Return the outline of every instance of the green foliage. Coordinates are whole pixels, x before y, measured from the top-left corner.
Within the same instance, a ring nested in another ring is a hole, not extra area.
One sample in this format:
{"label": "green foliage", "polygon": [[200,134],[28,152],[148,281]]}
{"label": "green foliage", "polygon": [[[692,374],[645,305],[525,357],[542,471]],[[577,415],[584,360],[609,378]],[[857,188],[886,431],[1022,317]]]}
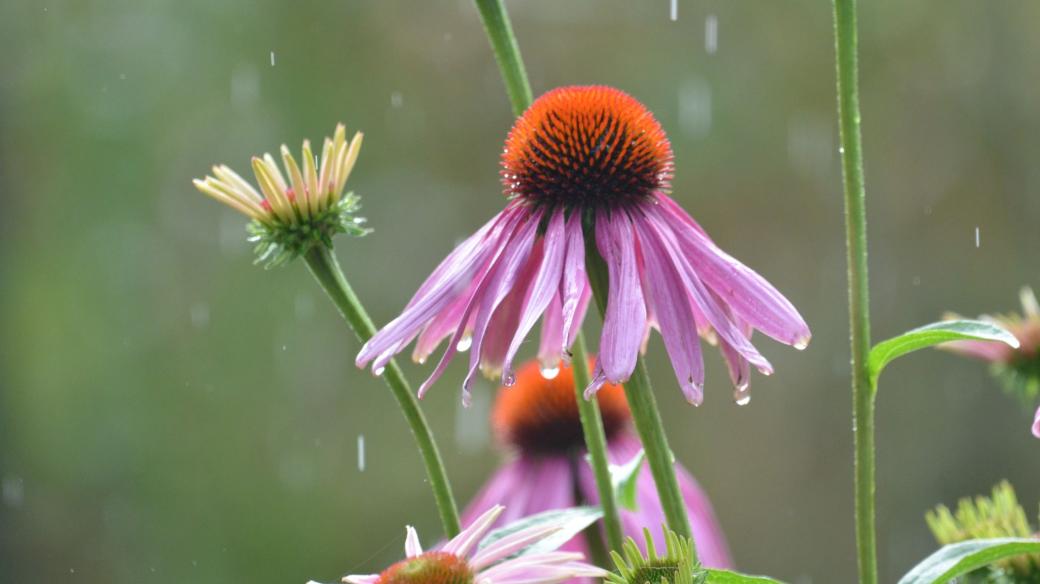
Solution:
{"label": "green foliage", "polygon": [[962,576],[969,576],[969,581],[990,584],[1031,584],[1038,581],[1035,574],[1036,564],[1033,573],[1019,576],[1000,569],[992,573],[974,573],[993,564],[1010,558],[1040,554],[1040,539],[1030,538],[995,538],[993,539],[975,539],[946,545],[917,565],[899,581],[899,584],[942,584]]}
{"label": "green foliage", "polygon": [[620,553],[613,550],[610,553],[617,571],[606,575],[605,584],[706,584],[707,576],[693,557],[693,542],[688,538],[681,538],[671,530],[665,529],[666,549],[664,555],[658,555],[650,530],[644,527],[644,536],[647,552],[645,557],[631,536],[627,538]]}
{"label": "green foliage", "polygon": [[336,234],[343,233],[357,238],[366,235],[372,231],[365,226],[365,219],[354,214],[360,209],[360,197],[349,191],[338,201],[327,209],[310,218],[297,217],[293,222],[285,222],[275,219],[268,222],[252,221],[247,227],[250,241],[255,243],[254,251],[257,257],[256,262],[270,268],[283,265],[307,252],[312,246],[320,244],[332,249],[332,239]]}
{"label": "green foliage", "polygon": [[876,386],[877,379],[884,367],[893,360],[908,353],[949,341],[966,340],[999,341],[1014,347],[1020,346],[1018,340],[1006,330],[991,323],[973,320],[950,320],[929,324],[912,330],[898,336],[876,344],[870,351],[868,364],[872,385]]}
{"label": "green foliage", "polygon": [[704,570],[707,577],[706,584],[783,584],[779,581],[768,577],[762,576],[747,575],[727,570],[713,569]]}
{"label": "green foliage", "polygon": [[[941,505],[926,514],[926,520],[937,541],[949,548],[955,544],[977,541],[991,542],[999,540],[1032,541],[1040,546],[1040,540],[1036,540],[1024,510],[1018,501],[1013,488],[1008,482],[1004,481],[994,487],[992,497],[979,496],[974,499],[966,498],[960,500],[955,511]],[[1040,583],[1040,547],[1036,547],[1031,554],[1003,555],[991,560],[992,564],[976,564],[970,577],[972,581],[991,584]],[[982,546],[953,548],[957,553],[966,553],[966,557],[976,558],[971,554],[987,552],[977,558],[988,558],[1001,550],[990,550]],[[946,555],[936,557],[932,565],[951,566],[950,560],[960,556]]]}

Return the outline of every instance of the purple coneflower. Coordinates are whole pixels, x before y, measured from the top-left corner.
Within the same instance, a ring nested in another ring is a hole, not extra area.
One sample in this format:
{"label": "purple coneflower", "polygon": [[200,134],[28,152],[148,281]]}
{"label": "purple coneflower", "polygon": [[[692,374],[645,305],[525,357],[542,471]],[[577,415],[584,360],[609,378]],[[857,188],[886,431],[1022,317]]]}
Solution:
{"label": "purple coneflower", "polygon": [[[585,447],[575,394],[572,370],[566,366],[551,380],[543,376],[536,360],[519,368],[515,386],[499,390],[492,416],[492,423],[499,442],[516,456],[497,471],[462,514],[464,523],[500,503],[508,508],[499,521],[504,523],[548,510],[598,502],[598,494],[592,469],[584,459]],[[727,568],[732,564],[724,534],[718,524],[709,500],[693,477],[677,464],[677,478],[688,509],[700,560],[706,567]],[[637,455],[642,447],[630,427],[630,415],[623,387],[606,383],[597,394],[608,445],[607,456],[611,464],[622,465]],[[623,533],[641,542],[644,527],[659,535],[665,519],[650,471],[644,466],[637,478],[637,507],[635,511],[620,510]],[[579,535],[566,544],[565,548],[586,552],[585,538]],[[657,546],[665,546],[664,538],[655,536]]]}
{"label": "purple coneflower", "polygon": [[[1000,380],[1007,392],[1017,396],[1024,404],[1032,405],[1040,396],[1040,306],[1032,289],[1025,286],[1020,292],[1020,300],[1023,310],[1023,314],[983,315],[978,318],[1007,330],[1020,342],[1017,348],[1001,342],[966,340],[945,343],[939,347],[990,363],[992,374]],[[1040,409],[1038,409],[1032,427],[1032,434],[1040,439]],[[951,313],[950,318],[959,318]]]}
{"label": "purple coneflower", "polygon": [[694,404],[701,403],[704,372],[697,332],[720,346],[741,403],[746,401],[751,366],[768,375],[772,366],[748,341],[754,328],[783,343],[805,348],[811,333],[794,306],[763,278],[721,250],[686,212],[668,197],[674,157],[664,130],[641,103],[619,90],[599,85],[558,88],[540,97],[514,124],[505,145],[502,174],[508,204],[499,214],[451,253],[422,285],[402,313],[366,343],[356,359],[359,366],[370,364],[377,373],[415,338],[414,358],[422,363],[444,338],[451,338],[439,365],[419,390],[421,396],[442,373],[456,351],[473,347],[463,388],[465,400],[477,367],[511,385],[514,377],[512,363],[523,340],[542,317],[542,365],[555,369],[581,325],[591,290],[586,273],[586,241],[594,242],[609,268],[609,291],[594,378],[586,393],[591,394],[604,384],[625,382],[631,374],[649,328],[659,329],[685,397]]}
{"label": "purple coneflower", "polygon": [[521,529],[479,549],[478,544],[505,510],[502,506],[494,506],[472,521],[462,532],[435,551],[423,552],[416,530],[410,526],[406,527],[405,558],[378,574],[345,576],[342,581],[353,584],[552,584],[576,578],[592,578],[606,576],[606,571],[583,562],[583,554],[557,551],[538,552],[512,557],[516,553],[552,535],[561,529],[563,525],[541,524]]}

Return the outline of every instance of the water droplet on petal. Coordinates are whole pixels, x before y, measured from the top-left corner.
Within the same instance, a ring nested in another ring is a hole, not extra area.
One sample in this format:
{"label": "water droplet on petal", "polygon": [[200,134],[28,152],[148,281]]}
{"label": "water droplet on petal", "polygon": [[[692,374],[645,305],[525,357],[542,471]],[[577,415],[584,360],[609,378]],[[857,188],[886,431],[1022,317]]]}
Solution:
{"label": "water droplet on petal", "polygon": [[472,345],[472,337],[467,335],[458,341],[455,349],[459,352],[466,352]]}
{"label": "water droplet on petal", "polygon": [[504,385],[507,387],[512,387],[516,382],[516,377],[514,373],[510,372],[504,375],[502,380]]}
{"label": "water droplet on petal", "polygon": [[544,379],[549,380],[553,379],[557,377],[560,371],[559,366],[554,366],[548,367],[542,366],[540,369],[540,373]]}
{"label": "water droplet on petal", "polygon": [[380,367],[378,368],[373,370],[373,374],[376,376],[380,376],[384,373],[385,369],[385,367]]}
{"label": "water droplet on petal", "polygon": [[739,406],[743,406],[749,404],[751,399],[750,391],[744,390],[742,391],[738,390],[734,395],[735,402]]}
{"label": "water droplet on petal", "polygon": [[805,338],[798,339],[793,343],[793,347],[798,350],[804,350],[808,347],[810,339],[809,337],[803,337]]}

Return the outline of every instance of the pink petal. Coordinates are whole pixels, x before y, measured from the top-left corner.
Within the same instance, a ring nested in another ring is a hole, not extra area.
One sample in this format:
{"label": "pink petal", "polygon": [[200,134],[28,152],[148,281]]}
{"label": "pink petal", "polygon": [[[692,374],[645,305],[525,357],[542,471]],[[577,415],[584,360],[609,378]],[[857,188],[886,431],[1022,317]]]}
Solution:
{"label": "pink petal", "polygon": [[[609,274],[609,290],[594,383],[601,377],[613,383],[625,382],[634,370],[646,324],[646,307],[640,285],[633,230],[630,220],[619,213],[599,212],[596,222],[596,236],[597,246],[607,265]],[[594,393],[595,388],[591,385],[586,390],[587,397]]]}
{"label": "pink petal", "polygon": [[466,557],[476,544],[485,536],[504,509],[501,505],[496,505],[481,515],[471,524],[467,526],[455,537],[445,544],[441,551],[454,554],[460,557]]}
{"label": "pink petal", "polygon": [[379,574],[373,574],[369,575],[349,575],[342,578],[342,582],[353,584],[375,584],[379,579]]}
{"label": "pink petal", "polygon": [[563,337],[563,326],[562,303],[559,294],[555,294],[545,311],[543,321],[541,339],[538,354],[538,359],[543,369],[550,369],[559,365],[564,344]]}
{"label": "pink petal", "polygon": [[803,348],[808,342],[811,334],[807,325],[793,305],[765,279],[717,247],[688,214],[672,200],[663,194],[657,194],[662,204],[651,208],[651,212],[670,225],[679,239],[684,254],[696,268],[700,278],[747,322],[767,335],[781,342]]}
{"label": "pink petal", "polygon": [[561,526],[555,525],[543,525],[518,531],[506,536],[483,549],[479,550],[473,557],[470,563],[473,569],[480,570],[522,549],[559,531]]}
{"label": "pink petal", "polygon": [[525,297],[518,322],[506,355],[503,370],[503,382],[512,377],[512,361],[522,342],[551,301],[560,285],[561,275],[563,268],[565,249],[563,210],[559,210],[550,219],[543,238],[543,252],[540,264]]}
{"label": "pink petal", "polygon": [[768,361],[759,353],[731,320],[722,306],[715,300],[716,296],[708,290],[700,279],[697,271],[681,253],[674,232],[663,222],[651,220],[646,223],[655,230],[664,249],[682,277],[683,286],[693,301],[696,312],[709,322],[721,338],[765,374],[772,373],[772,368]]}
{"label": "pink petal", "polygon": [[407,559],[421,555],[423,552],[416,530],[410,525],[406,527],[406,531],[405,552]]}
{"label": "pink petal", "polygon": [[1035,437],[1040,438],[1040,408],[1038,408],[1035,417],[1032,427],[1032,432]]}
{"label": "pink petal", "polygon": [[417,335],[420,329],[454,301],[468,288],[471,280],[499,254],[502,244],[511,235],[518,214],[508,208],[492,219],[487,226],[461,244],[449,255],[420,288],[403,312],[377,333],[363,346],[356,359],[357,366],[362,367],[379,356],[379,363],[373,365],[373,371],[381,368],[390,357]]}
{"label": "pink petal", "polygon": [[543,263],[543,241],[539,239],[534,242],[531,252],[515,280],[515,284],[494,312],[484,335],[479,363],[481,371],[488,377],[503,376],[503,383],[507,383],[506,374],[511,373],[504,370],[509,346],[520,322],[525,300],[528,296],[536,275]]}
{"label": "pink petal", "polygon": [[586,263],[584,247],[584,237],[581,214],[574,212],[568,220],[565,227],[566,235],[566,248],[560,296],[562,301],[563,328],[562,338],[567,339],[566,348],[570,347],[583,319],[590,295],[589,287],[586,274]]}
{"label": "pink petal", "polygon": [[697,326],[683,282],[682,278],[668,259],[668,255],[655,231],[646,224],[646,220],[637,216],[633,220],[643,252],[649,296],[652,300],[661,334],[683,394],[690,403],[699,405],[703,400],[704,369],[698,338],[695,333]]}
{"label": "pink petal", "polygon": [[491,270],[486,288],[479,291],[480,299],[473,330],[473,345],[469,369],[463,384],[464,400],[466,399],[474,375],[478,366],[485,334],[489,323],[494,312],[516,282],[520,270],[531,251],[541,218],[539,211],[526,216],[504,248],[502,255]]}

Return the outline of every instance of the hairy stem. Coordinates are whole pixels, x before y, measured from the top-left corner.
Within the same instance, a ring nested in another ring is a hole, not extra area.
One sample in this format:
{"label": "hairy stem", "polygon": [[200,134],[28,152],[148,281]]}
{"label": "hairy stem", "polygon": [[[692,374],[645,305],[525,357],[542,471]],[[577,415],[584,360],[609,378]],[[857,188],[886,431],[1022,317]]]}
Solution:
{"label": "hairy stem", "polygon": [[858,82],[856,0],[834,0],[835,36],[838,104],[845,203],[845,219],[847,250],[849,310],[852,364],[853,421],[855,448],[855,516],[860,584],[877,584],[877,572],[875,510],[875,438],[874,434],[875,394],[868,368],[870,345],[869,301],[865,197]]}
{"label": "hairy stem", "polygon": [[[460,532],[460,524],[457,508],[443,462],[431,430],[409,384],[397,363],[391,360],[381,377],[389,387],[411,429],[422,457],[446,535],[452,538]],[[331,249],[319,244],[312,247],[304,257],[308,267],[359,339],[364,343],[377,332],[374,324],[347,281]]]}

